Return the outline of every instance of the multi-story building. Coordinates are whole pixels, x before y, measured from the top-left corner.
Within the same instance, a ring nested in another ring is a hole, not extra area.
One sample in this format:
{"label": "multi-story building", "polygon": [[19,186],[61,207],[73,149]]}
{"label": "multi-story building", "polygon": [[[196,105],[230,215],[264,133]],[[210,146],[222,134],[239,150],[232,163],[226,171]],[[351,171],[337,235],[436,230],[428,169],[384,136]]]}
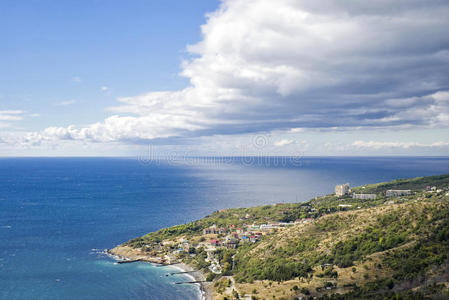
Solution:
{"label": "multi-story building", "polygon": [[218,234],[219,232],[215,224],[207,228],[203,229],[203,234]]}
{"label": "multi-story building", "polygon": [[386,197],[394,197],[410,195],[411,194],[411,190],[387,190],[386,193]]}
{"label": "multi-story building", "polygon": [[345,183],[347,184],[337,185],[335,187],[335,194],[338,196],[343,196],[349,193],[350,188],[349,183]]}

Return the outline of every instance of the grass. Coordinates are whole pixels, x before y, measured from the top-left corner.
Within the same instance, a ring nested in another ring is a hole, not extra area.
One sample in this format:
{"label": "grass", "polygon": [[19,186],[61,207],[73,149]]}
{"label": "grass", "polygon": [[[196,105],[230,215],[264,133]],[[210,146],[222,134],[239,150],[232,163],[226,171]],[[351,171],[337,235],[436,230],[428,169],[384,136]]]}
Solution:
{"label": "grass", "polygon": [[[287,222],[311,217],[314,222],[281,228],[265,236],[257,243],[242,244],[236,249],[216,252],[216,256],[222,266],[226,264],[227,274],[232,275],[236,283],[232,288],[222,286],[229,277],[215,276],[217,300],[236,292],[261,299],[291,299],[297,296],[312,296],[320,298],[329,295],[344,294],[350,299],[377,298],[380,294],[387,297],[398,295],[405,297],[418,297],[445,292],[444,284],[449,285],[443,279],[449,268],[443,267],[449,264],[449,198],[443,193],[429,193],[423,190],[428,186],[449,189],[449,175],[436,176],[397,180],[387,183],[374,184],[353,188],[354,192],[375,193],[379,196],[374,200],[364,200],[328,195],[303,203],[270,205],[248,208],[238,208],[215,212],[201,220],[160,230],[124,243],[132,248],[153,250],[157,246],[161,254],[171,251],[181,237],[187,239],[191,245],[196,246],[195,256],[183,254],[183,260],[207,271],[208,265],[204,249],[198,246],[202,241],[217,237],[217,235],[202,236],[202,230],[214,224],[218,227],[241,226],[246,223],[260,224],[277,221]],[[410,189],[414,191],[413,195],[397,198],[385,198],[384,193],[388,189]],[[428,280],[444,285],[431,288],[427,285]],[[415,288],[416,293],[410,296],[405,290]],[[343,208],[341,204],[351,204]],[[394,204],[388,204],[393,199]]]}

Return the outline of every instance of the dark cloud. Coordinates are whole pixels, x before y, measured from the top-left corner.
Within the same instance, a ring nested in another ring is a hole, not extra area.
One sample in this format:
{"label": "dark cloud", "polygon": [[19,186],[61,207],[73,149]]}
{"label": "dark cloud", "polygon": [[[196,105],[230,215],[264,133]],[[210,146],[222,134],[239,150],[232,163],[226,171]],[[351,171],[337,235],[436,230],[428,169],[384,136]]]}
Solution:
{"label": "dark cloud", "polygon": [[202,28],[203,38],[201,42],[188,48],[195,56],[183,66],[182,75],[190,80],[191,85],[184,90],[171,92],[152,92],[144,95],[119,99],[120,105],[111,109],[116,115],[85,128],[51,128],[42,133],[49,137],[112,141],[136,142],[149,140],[219,134],[236,134],[302,127],[312,128],[341,127],[441,126],[449,126],[449,58],[449,2],[436,0],[428,1],[404,0],[361,1],[255,0],[224,0],[221,8],[212,14]]}

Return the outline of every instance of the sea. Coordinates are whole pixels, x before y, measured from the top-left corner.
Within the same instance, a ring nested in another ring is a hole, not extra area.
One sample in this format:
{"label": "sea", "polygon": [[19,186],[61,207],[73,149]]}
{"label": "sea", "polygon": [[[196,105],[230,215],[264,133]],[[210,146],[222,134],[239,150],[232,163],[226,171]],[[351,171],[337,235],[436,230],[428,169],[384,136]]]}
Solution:
{"label": "sea", "polygon": [[348,183],[353,186],[396,179],[449,173],[449,157],[443,157],[217,157],[201,158],[186,157],[177,159],[148,160],[136,158],[0,158],[0,299],[158,299],[200,299],[199,286],[192,284],[174,284],[191,280],[187,275],[165,276],[176,269],[146,263],[116,264],[114,259],[102,252],[132,238],[164,227],[180,224],[201,218],[217,210],[233,207],[243,207],[288,202],[300,202],[332,192],[336,184]]}

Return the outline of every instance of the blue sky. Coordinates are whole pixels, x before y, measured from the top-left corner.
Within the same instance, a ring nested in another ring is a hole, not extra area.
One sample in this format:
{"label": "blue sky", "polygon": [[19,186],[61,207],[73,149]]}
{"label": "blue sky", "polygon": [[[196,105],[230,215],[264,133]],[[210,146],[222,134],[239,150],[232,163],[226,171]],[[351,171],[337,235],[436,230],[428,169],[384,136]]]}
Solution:
{"label": "blue sky", "polygon": [[0,156],[31,155],[140,155],[151,145],[162,152],[177,151],[192,155],[446,155],[449,149],[449,36],[449,4],[442,0],[427,1],[405,0],[366,2],[268,0],[245,1],[241,0],[201,1],[31,1],[0,1],[0,8],[0,111]]}
{"label": "blue sky", "polygon": [[[3,41],[0,50],[0,65],[1,97],[0,110],[12,109],[25,110],[30,113],[39,113],[42,118],[27,118],[19,125],[31,130],[42,130],[49,126],[66,126],[70,124],[89,124],[105,118],[108,114],[104,109],[114,104],[116,97],[134,95],[157,89],[172,90],[184,87],[188,81],[178,76],[182,59],[188,56],[185,48],[188,43],[194,43],[200,39],[200,25],[205,22],[205,13],[216,9],[218,2],[210,0],[196,1],[194,6],[187,1],[127,1],[103,1],[1,1],[0,6],[0,31]],[[107,87],[107,91],[102,91],[101,87]],[[67,105],[72,102],[78,105]]]}

